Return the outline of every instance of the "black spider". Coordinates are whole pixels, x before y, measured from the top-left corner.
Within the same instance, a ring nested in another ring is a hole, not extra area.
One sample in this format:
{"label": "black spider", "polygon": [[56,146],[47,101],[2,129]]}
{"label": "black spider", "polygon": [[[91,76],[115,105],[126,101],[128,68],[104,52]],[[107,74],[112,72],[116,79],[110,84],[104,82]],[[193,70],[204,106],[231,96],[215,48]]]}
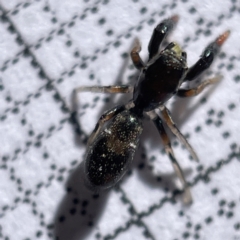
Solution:
{"label": "black spider", "polygon": [[[185,97],[196,96],[208,85],[219,81],[220,77],[215,77],[207,80],[199,84],[196,88],[188,89],[181,89],[180,87],[183,82],[195,80],[194,79],[212,64],[215,55],[218,53],[221,46],[227,38],[230,32],[227,31],[221,35],[213,42],[205,48],[200,58],[192,67],[188,68],[186,62],[187,54],[181,50],[180,46],[172,42],[163,50],[159,52],[160,45],[167,34],[171,31],[178,20],[176,15],[163,21],[155,28],[148,47],[149,55],[149,60],[145,65],[139,55],[141,49],[138,39],[131,52],[131,56],[134,66],[140,71],[140,75],[135,86],[104,86],[82,87],[75,89],[74,94],[85,91],[107,93],[133,93],[133,97],[131,101],[124,105],[117,106],[102,115],[96,125],[88,141],[88,148],[84,165],[85,173],[85,178],[87,185],[96,190],[110,187],[117,183],[127,171],[135,153],[143,128],[142,124],[143,114],[147,114],[153,121],[161,136],[165,149],[168,154],[177,175],[181,181],[184,187],[185,197],[185,202],[191,202],[192,200],[188,185],[185,179],[182,171],[175,157],[168,137],[162,123],[163,119],[170,129],[187,148],[195,160],[198,160],[197,156],[193,149],[175,125],[170,115],[169,110],[163,105],[174,95]],[[158,115],[154,110],[158,108],[161,111],[162,120]],[[111,120],[107,126],[103,129],[104,123]]]}

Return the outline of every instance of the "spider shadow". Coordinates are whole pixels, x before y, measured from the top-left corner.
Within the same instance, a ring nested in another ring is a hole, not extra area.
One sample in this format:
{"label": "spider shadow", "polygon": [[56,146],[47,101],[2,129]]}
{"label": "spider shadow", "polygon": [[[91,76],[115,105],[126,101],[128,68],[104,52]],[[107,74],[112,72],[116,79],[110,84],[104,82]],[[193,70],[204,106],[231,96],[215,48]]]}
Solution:
{"label": "spider shadow", "polygon": [[86,236],[90,234],[94,225],[99,219],[105,208],[109,194],[109,190],[103,191],[99,194],[93,192],[86,188],[83,177],[83,163],[81,163],[71,174],[67,181],[66,186],[67,191],[60,204],[54,219],[54,239],[65,240],[72,240],[85,239]]}
{"label": "spider shadow", "polygon": [[[83,161],[70,175],[66,184],[66,192],[56,212],[54,220],[54,227],[53,234],[56,239],[63,240],[72,240],[83,239],[92,232],[92,227],[96,224],[104,211],[109,198],[110,190],[101,191],[101,193],[97,194],[86,188],[83,177],[84,176]],[[80,116],[76,114],[79,107],[75,102],[72,102],[73,108],[76,115],[73,116],[71,120],[73,131],[75,131],[74,141],[77,146],[86,147],[86,134],[82,131],[81,124],[76,118]],[[109,94],[109,101],[99,110],[99,114],[101,114],[107,110],[115,106],[117,104],[114,104],[116,96],[115,94]],[[124,62],[119,70],[119,73],[115,81],[116,84],[121,84],[121,80],[125,71],[129,64],[129,58]],[[122,95],[118,101],[121,102],[126,103],[126,94]],[[131,78],[134,82],[134,77],[138,75],[135,75]],[[130,100],[130,95],[128,94]]]}

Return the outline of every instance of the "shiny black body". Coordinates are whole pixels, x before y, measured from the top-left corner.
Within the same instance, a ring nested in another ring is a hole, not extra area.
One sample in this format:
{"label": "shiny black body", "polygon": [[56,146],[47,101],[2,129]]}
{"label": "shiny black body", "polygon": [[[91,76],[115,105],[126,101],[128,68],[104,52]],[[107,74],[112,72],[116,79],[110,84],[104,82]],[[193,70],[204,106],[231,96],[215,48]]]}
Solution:
{"label": "shiny black body", "polygon": [[[192,67],[188,69],[186,61],[187,56],[176,43],[171,43],[163,50],[159,52],[160,45],[165,37],[173,28],[178,19],[177,15],[171,18],[164,20],[155,29],[148,47],[149,55],[149,60],[145,65],[139,56],[140,48],[138,41],[131,53],[132,60],[135,67],[141,71],[141,73],[135,86],[109,86],[81,87],[75,90],[78,92],[84,91],[114,93],[122,93],[133,92],[133,97],[131,101],[125,105],[115,107],[102,115],[89,139],[85,162],[85,179],[87,186],[96,190],[113,186],[119,181],[126,172],[130,165],[137,147],[143,129],[142,124],[142,119],[145,113],[152,119],[162,139],[165,149],[168,154],[178,176],[186,189],[187,185],[181,169],[173,153],[169,139],[162,124],[163,119],[170,129],[188,149],[194,158],[198,158],[190,145],[177,128],[172,120],[168,109],[164,106],[165,102],[169,100],[175,94],[182,97],[189,97],[194,96],[201,92],[205,86],[216,82],[218,78],[209,79],[193,89],[180,89],[181,84],[185,81],[192,81],[201,73],[210,66],[216,54],[219,50],[222,44],[228,36],[230,32],[226,32],[220,36],[205,49],[200,58]],[[162,116],[161,118],[155,111],[156,107],[160,109]]]}
{"label": "shiny black body", "polygon": [[173,51],[167,49],[162,52],[154,59],[151,62],[144,70],[137,84],[134,89],[133,100],[136,107],[142,111],[150,111],[156,108],[160,105],[163,104],[173,96],[177,91],[182,82],[187,70],[186,62],[185,58],[181,56],[177,56]]}

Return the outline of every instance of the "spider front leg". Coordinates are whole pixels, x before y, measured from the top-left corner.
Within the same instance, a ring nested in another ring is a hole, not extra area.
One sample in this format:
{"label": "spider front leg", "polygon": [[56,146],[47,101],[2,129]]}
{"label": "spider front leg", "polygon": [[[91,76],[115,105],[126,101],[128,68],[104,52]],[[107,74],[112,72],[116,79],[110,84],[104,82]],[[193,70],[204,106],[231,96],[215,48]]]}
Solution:
{"label": "spider front leg", "polygon": [[162,116],[167,125],[175,136],[176,136],[189,151],[194,159],[198,162],[199,160],[194,150],[191,145],[190,145],[186,139],[179,130],[173,121],[171,117],[170,112],[164,105],[161,105],[159,108],[162,114]]}
{"label": "spider front leg", "polygon": [[185,179],[183,172],[174,155],[174,153],[171,146],[170,140],[164,128],[161,118],[153,111],[151,112],[148,113],[148,114],[154,123],[156,127],[157,128],[164,145],[165,151],[168,155],[170,159],[173,166],[175,172],[177,176],[180,180],[183,186],[184,190],[184,203],[188,204],[192,203],[192,198],[190,190],[188,184]]}
{"label": "spider front leg", "polygon": [[159,24],[158,24],[156,28],[155,28],[148,46],[149,56],[149,60],[158,53],[159,48],[161,44],[164,39],[172,29],[173,29],[179,18],[177,15],[175,15],[170,18],[163,21]]}
{"label": "spider front leg", "polygon": [[141,47],[140,43],[138,39],[136,39],[134,45],[134,46],[131,52],[131,58],[134,65],[137,69],[141,71],[145,66],[145,65],[140,56],[139,53],[141,51]]}
{"label": "spider front leg", "polygon": [[219,52],[220,48],[225,41],[228,37],[230,33],[230,31],[226,31],[216,39],[216,40],[206,47],[201,56],[199,60],[191,67],[189,69],[184,80],[185,81],[191,81],[195,79],[198,76],[205,70],[210,67],[217,53]]}

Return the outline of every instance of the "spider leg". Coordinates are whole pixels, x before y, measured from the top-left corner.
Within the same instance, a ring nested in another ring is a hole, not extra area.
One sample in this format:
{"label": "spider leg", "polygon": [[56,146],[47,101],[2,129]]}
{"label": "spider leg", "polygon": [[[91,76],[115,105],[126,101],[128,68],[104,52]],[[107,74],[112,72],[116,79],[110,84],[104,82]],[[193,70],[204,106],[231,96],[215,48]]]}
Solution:
{"label": "spider leg", "polygon": [[99,119],[95,127],[88,140],[88,146],[94,141],[97,135],[98,135],[104,124],[106,122],[110,120],[115,116],[126,109],[125,105],[119,105],[105,112]]}
{"label": "spider leg", "polygon": [[[74,89],[72,96],[72,107],[71,120],[74,124],[75,128],[75,131],[79,134],[83,136],[83,141],[85,142],[88,138],[88,145],[93,140],[99,131],[101,129],[97,130],[95,128],[89,139],[87,136],[82,130],[80,126],[79,120],[77,115],[78,107],[78,103],[77,94],[81,92],[86,92],[105,93],[128,93],[133,92],[133,87],[131,86],[122,85],[118,86],[85,86]],[[100,125],[102,121],[103,122],[102,126],[107,120],[104,120],[104,116],[107,117],[105,118],[110,117],[111,119],[111,113],[114,117],[118,112],[119,111],[115,108],[113,109],[109,111],[109,116],[107,115],[106,114],[102,116],[103,120],[100,120]],[[116,114],[114,116],[114,109]]]}
{"label": "spider leg", "polygon": [[221,35],[213,42],[206,47],[201,56],[199,60],[191,67],[189,69],[184,80],[185,81],[191,81],[193,80],[205,70],[210,67],[217,53],[219,52],[220,48],[225,41],[228,37],[230,33],[230,31],[226,31]]}
{"label": "spider leg", "polygon": [[179,17],[176,15],[175,15],[168,19],[166,19],[159,24],[157,26],[154,30],[150,41],[148,46],[149,56],[149,60],[155,55],[157,54],[159,49],[160,45],[164,39],[168,34],[174,27],[177,22]]}
{"label": "spider leg", "polygon": [[133,87],[131,86],[123,85],[119,85],[117,86],[82,86],[74,89],[74,90],[73,94],[77,95],[75,94],[82,92],[86,92],[103,93],[132,93],[133,91]]}
{"label": "spider leg", "polygon": [[190,145],[186,139],[179,130],[173,121],[171,117],[170,112],[164,105],[162,105],[159,107],[162,114],[162,116],[164,120],[170,129],[173,133],[185,146],[189,151],[194,159],[198,162],[199,160],[194,150],[191,145]]}
{"label": "spider leg", "polygon": [[211,84],[213,84],[219,82],[222,78],[222,76],[216,76],[216,77],[206,80],[198,85],[197,87],[190,89],[179,89],[176,94],[177,96],[182,97],[192,97],[197,95],[203,91],[205,87]]}
{"label": "spider leg", "polygon": [[134,45],[134,46],[131,52],[131,58],[134,65],[137,69],[141,71],[145,66],[145,65],[140,56],[139,53],[141,51],[141,47],[140,43],[138,39],[136,39]]}
{"label": "spider leg", "polygon": [[174,153],[171,146],[170,140],[164,128],[161,118],[153,111],[149,113],[148,114],[154,123],[159,133],[164,145],[165,151],[168,155],[170,159],[173,166],[174,170],[176,174],[180,180],[184,188],[184,203],[188,204],[192,203],[192,198],[190,190],[187,182],[186,181],[182,170],[174,155]]}

